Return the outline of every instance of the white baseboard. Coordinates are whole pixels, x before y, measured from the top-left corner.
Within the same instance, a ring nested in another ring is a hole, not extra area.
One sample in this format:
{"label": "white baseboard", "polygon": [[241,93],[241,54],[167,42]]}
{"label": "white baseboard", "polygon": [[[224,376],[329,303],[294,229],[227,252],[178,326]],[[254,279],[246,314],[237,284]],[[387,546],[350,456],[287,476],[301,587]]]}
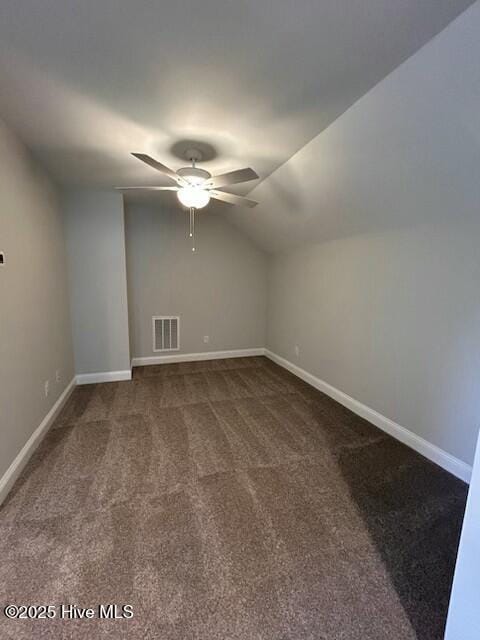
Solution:
{"label": "white baseboard", "polygon": [[276,363],[335,400],[355,413],[451,473],[465,482],[470,483],[472,467],[433,444],[367,406],[280,356],[266,349],[264,354]]}
{"label": "white baseboard", "polygon": [[224,359],[242,357],[248,357],[265,355],[265,348],[251,348],[249,349],[244,349],[221,351],[204,352],[200,353],[178,354],[172,355],[145,357],[136,357],[132,359],[132,367],[184,362],[203,361],[218,359]]}
{"label": "white baseboard", "polygon": [[68,399],[76,384],[75,376],[67,386],[38,427],[37,427],[0,480],[0,506],[30,458],[46,434],[51,425]]}
{"label": "white baseboard", "polygon": [[131,370],[122,370],[120,371],[114,371],[83,374],[77,374],[76,379],[77,385],[81,385],[99,383],[131,380],[132,377]]}

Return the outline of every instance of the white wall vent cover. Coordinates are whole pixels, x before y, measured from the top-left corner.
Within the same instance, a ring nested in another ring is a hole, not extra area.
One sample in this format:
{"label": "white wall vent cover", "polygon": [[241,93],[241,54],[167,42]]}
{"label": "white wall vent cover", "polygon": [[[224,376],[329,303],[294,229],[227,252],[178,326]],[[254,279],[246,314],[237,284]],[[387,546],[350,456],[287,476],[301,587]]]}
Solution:
{"label": "white wall vent cover", "polygon": [[153,352],[180,350],[180,318],[177,316],[152,316],[153,330]]}

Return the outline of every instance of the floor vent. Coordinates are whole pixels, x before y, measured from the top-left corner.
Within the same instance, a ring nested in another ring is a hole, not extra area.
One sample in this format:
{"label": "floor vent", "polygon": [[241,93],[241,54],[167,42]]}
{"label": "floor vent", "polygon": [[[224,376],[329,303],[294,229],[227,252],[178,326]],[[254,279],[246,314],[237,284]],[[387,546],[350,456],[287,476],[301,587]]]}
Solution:
{"label": "floor vent", "polygon": [[180,350],[180,318],[177,316],[155,316],[152,318],[153,326],[153,352]]}

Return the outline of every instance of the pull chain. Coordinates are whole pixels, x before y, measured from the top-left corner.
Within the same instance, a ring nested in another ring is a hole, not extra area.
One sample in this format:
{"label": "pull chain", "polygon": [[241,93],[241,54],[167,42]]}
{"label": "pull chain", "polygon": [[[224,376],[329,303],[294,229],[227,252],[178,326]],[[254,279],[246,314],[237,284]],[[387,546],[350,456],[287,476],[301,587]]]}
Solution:
{"label": "pull chain", "polygon": [[190,207],[189,212],[189,236],[192,240],[192,252],[195,252],[195,209],[194,207]]}
{"label": "pull chain", "polygon": [[195,252],[196,248],[195,247],[195,208],[192,208],[192,252]]}

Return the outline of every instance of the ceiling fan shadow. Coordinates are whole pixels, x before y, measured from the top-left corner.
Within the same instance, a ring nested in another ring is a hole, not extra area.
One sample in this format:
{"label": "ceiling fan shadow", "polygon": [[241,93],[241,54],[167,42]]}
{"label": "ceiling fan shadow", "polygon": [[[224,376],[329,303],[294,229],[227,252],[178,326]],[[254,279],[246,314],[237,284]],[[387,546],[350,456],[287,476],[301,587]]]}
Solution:
{"label": "ceiling fan shadow", "polygon": [[[281,203],[281,208],[283,213],[289,216],[294,217],[301,215],[304,202],[302,196],[302,189],[298,181],[290,171],[288,177],[284,166],[281,170],[281,177],[276,175],[276,171],[268,177],[268,181],[265,184],[271,193],[272,198],[274,202]],[[257,197],[261,199],[260,192]]]}

